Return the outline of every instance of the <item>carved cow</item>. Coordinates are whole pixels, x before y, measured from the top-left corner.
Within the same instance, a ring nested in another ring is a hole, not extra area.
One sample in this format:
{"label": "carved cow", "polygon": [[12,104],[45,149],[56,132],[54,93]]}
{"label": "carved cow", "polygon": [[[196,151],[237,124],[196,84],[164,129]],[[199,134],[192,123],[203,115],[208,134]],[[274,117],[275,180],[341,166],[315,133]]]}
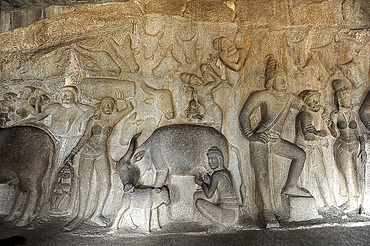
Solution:
{"label": "carved cow", "polygon": [[[130,160],[131,164],[138,166],[143,174],[143,170],[149,170],[154,167],[156,178],[154,184],[155,187],[161,187],[166,184],[168,174],[173,175],[180,175],[185,176],[196,175],[200,175],[206,172],[210,173],[211,169],[209,167],[206,153],[210,147],[215,146],[221,150],[224,156],[224,166],[228,167],[229,154],[228,145],[228,141],[222,133],[211,127],[187,124],[177,124],[160,127],[156,129],[152,134],[142,145],[135,149],[131,147],[121,159]],[[132,140],[130,146],[135,142]]]}
{"label": "carved cow", "polygon": [[[47,188],[43,182],[45,176],[53,161],[53,157],[55,148],[53,139],[44,131],[38,128],[30,126],[18,126],[14,127],[0,129],[0,183],[14,184],[16,192],[16,199],[10,214],[5,219],[7,222],[19,218],[16,224],[18,226],[23,226],[27,225],[39,214],[40,210],[45,203],[48,195]],[[25,207],[21,209],[22,200],[21,193],[26,193]]]}
{"label": "carved cow", "polygon": [[144,102],[147,104],[149,104],[153,105],[159,110],[163,113],[164,117],[168,120],[173,119],[175,115],[173,99],[171,91],[167,89],[157,89],[149,86],[144,83],[142,83],[141,87],[144,92],[150,96],[151,97],[147,98]]}
{"label": "carved cow", "polygon": [[[152,210],[157,209],[161,204],[169,205],[171,201],[170,198],[169,189],[165,186],[158,189],[154,189],[151,187],[136,189],[132,192],[128,192],[124,194],[123,199],[123,203],[122,207],[117,214],[114,222],[111,227],[111,233],[113,234],[119,228],[119,224],[122,218],[129,210],[134,208],[139,209],[143,209],[145,213],[144,221],[145,225],[143,229],[150,233],[151,228],[150,223],[152,214]],[[128,221],[131,226],[135,227],[133,216],[132,212]]]}

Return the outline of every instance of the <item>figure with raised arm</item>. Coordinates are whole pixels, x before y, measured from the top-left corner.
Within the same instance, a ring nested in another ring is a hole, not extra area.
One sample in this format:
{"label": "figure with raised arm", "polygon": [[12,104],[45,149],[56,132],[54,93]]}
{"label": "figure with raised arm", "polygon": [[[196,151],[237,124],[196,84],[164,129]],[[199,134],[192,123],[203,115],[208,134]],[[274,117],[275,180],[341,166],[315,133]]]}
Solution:
{"label": "figure with raised arm", "polygon": [[[65,231],[70,231],[74,229],[83,222],[88,219],[94,224],[100,226],[107,226],[109,222],[102,214],[111,186],[111,171],[108,154],[108,144],[107,142],[113,127],[133,110],[133,106],[131,102],[127,100],[127,105],[125,109],[118,112],[116,100],[111,97],[104,97],[101,101],[99,108],[89,120],[83,136],[67,157],[64,162],[72,163],[76,154],[80,152],[79,171],[79,204],[77,216],[64,227]],[[97,198],[93,200],[96,204],[92,217],[88,212],[88,205],[95,193]],[[96,175],[96,191],[91,189],[94,171]]]}

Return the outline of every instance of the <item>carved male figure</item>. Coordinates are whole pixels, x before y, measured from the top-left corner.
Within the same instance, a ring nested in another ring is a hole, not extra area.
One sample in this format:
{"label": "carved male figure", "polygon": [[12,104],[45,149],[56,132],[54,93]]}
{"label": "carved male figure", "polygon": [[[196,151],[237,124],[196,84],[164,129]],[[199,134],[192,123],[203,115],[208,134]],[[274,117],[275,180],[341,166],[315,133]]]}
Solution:
{"label": "carved male figure", "polygon": [[[310,193],[297,185],[298,180],[303,168],[306,157],[305,152],[296,145],[281,138],[281,135],[285,121],[291,108],[298,110],[302,107],[302,102],[298,97],[291,93],[287,92],[287,88],[286,75],[272,55],[269,54],[265,71],[265,90],[253,92],[247,99],[240,113],[239,118],[241,128],[244,134],[250,140],[250,155],[251,163],[255,171],[256,184],[262,198],[263,215],[268,227],[278,225],[277,221],[274,214],[270,188],[268,164],[268,156],[270,151],[275,154],[292,160],[288,174],[286,183],[281,193],[288,195],[301,196],[310,196]],[[251,124],[251,115],[258,107],[261,112],[261,119],[257,126],[253,130]]]}
{"label": "carved male figure", "polygon": [[[47,124],[57,141],[56,144],[56,162],[51,178],[53,182],[56,178],[57,172],[62,165],[63,161],[73,147],[79,140],[83,133],[83,124],[92,113],[91,107],[78,102],[78,89],[74,86],[64,86],[59,93],[59,102],[49,104],[44,107],[40,107],[42,97],[39,97],[35,106],[35,116],[37,120],[48,120]],[[53,206],[53,212],[59,214],[66,213],[67,207],[59,207]]]}
{"label": "carved male figure", "polygon": [[218,198],[217,203],[215,204],[207,200],[200,198],[195,201],[195,204],[200,213],[212,222],[212,223],[226,225],[232,225],[239,219],[239,205],[236,196],[234,192],[231,174],[224,166],[223,154],[219,148],[214,146],[208,150],[207,154],[209,166],[213,171],[212,176],[206,175],[203,179],[200,175],[195,177],[195,182],[202,187],[203,192],[208,199],[212,198],[217,192]]}
{"label": "carved male figure", "polygon": [[320,92],[316,90],[304,90],[299,95],[299,96],[305,104],[301,112],[298,113],[296,117],[296,135],[295,144],[303,149],[306,153],[306,161],[304,170],[301,176],[302,184],[308,189],[315,199],[320,211],[325,212],[331,206],[335,206],[333,194],[330,189],[326,172],[326,167],[323,147],[328,148],[327,131],[323,129],[325,126],[325,121],[329,120],[329,115],[325,109],[320,113],[322,107],[320,104]]}
{"label": "carved male figure", "polygon": [[365,165],[367,158],[365,147],[365,139],[360,130],[358,117],[353,110],[354,104],[353,106],[352,98],[354,98],[354,91],[346,86],[340,87],[336,86],[342,82],[339,80],[333,80],[333,88],[336,89],[334,95],[335,102],[337,109],[330,114],[329,129],[333,137],[336,138],[333,148],[334,159],[340,172],[344,177],[348,195],[348,199],[346,203],[340,206],[344,211],[349,213],[354,212],[358,212],[360,204],[359,203],[360,196],[359,187],[357,160],[358,156],[360,158],[362,165]]}
{"label": "carved male figure", "polygon": [[[81,151],[79,166],[79,208],[77,216],[65,226],[65,230],[69,231],[74,229],[84,221],[89,218],[95,224],[99,226],[106,226],[109,220],[102,215],[103,209],[109,193],[111,184],[110,175],[110,169],[108,155],[108,146],[107,141],[114,126],[133,110],[132,102],[128,101],[128,106],[124,109],[118,112],[116,101],[110,97],[104,97],[101,102],[99,109],[96,110],[93,116],[89,120],[85,132],[83,136],[67,157],[64,162],[72,163],[76,154]],[[95,200],[96,206],[94,213],[90,218],[87,207],[91,196],[94,196],[95,191],[91,189],[92,184],[93,172],[96,172],[97,192],[97,196]]]}

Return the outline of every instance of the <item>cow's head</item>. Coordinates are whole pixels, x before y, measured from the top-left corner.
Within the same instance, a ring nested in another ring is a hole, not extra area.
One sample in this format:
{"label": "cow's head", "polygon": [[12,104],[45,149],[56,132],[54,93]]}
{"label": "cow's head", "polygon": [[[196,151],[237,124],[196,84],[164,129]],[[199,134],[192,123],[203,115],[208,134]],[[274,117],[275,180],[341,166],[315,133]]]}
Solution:
{"label": "cow's head", "polygon": [[171,202],[170,197],[169,190],[167,186],[162,186],[164,187],[158,188],[153,189],[153,194],[155,198],[153,200],[152,208],[156,208],[160,206],[162,204],[169,205]]}
{"label": "cow's head", "polygon": [[144,103],[153,105],[154,106],[163,113],[166,119],[169,120],[174,118],[175,117],[175,113],[173,99],[171,91],[167,89],[156,89],[147,85],[144,83],[142,83],[142,88],[144,92],[150,96],[149,98],[144,101]]}

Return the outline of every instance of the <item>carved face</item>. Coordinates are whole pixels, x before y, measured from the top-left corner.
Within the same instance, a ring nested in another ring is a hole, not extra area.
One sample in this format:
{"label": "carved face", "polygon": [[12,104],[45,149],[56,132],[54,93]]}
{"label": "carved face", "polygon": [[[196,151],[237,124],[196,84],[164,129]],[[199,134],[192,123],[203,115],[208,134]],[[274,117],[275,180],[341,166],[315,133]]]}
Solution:
{"label": "carved face", "polygon": [[285,74],[281,73],[280,73],[276,75],[276,76],[273,80],[272,88],[279,92],[282,92],[287,90],[287,85],[286,78]]}
{"label": "carved face", "polygon": [[107,115],[108,115],[112,114],[114,109],[115,109],[115,105],[113,101],[108,99],[107,97],[107,99],[103,99],[100,106],[101,112]]}
{"label": "carved face", "polygon": [[64,104],[69,105],[74,103],[75,102],[75,98],[74,93],[68,90],[67,90],[63,91],[63,92],[61,96],[61,102]]}
{"label": "carved face", "polygon": [[31,89],[26,87],[27,88],[22,89],[24,90],[20,92],[19,97],[23,100],[27,100],[32,94],[32,93]]}
{"label": "carved face", "polygon": [[220,160],[219,155],[212,153],[210,153],[207,155],[208,159],[208,163],[212,170],[213,169],[217,169],[220,165]]}
{"label": "carved face", "polygon": [[318,94],[315,94],[311,96],[307,98],[306,97],[305,103],[310,111],[317,112],[319,111],[321,107],[320,102],[320,98]]}
{"label": "carved face", "polygon": [[353,107],[353,103],[352,98],[354,97],[354,93],[353,90],[349,89],[345,89],[347,90],[344,90],[338,94],[338,103],[340,107],[347,108],[351,108]]}

